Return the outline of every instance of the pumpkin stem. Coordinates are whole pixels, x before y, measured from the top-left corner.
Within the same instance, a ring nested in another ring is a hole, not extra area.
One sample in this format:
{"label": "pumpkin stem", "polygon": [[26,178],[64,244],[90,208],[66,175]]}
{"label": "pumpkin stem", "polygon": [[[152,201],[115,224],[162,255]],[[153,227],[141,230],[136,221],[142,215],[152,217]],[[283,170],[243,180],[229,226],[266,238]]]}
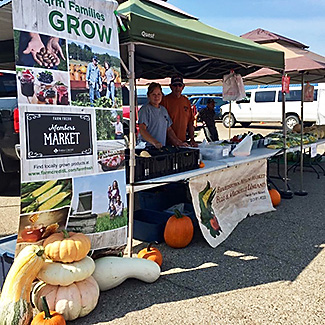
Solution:
{"label": "pumpkin stem", "polygon": [[41,256],[42,256],[44,252],[44,249],[41,245],[36,252],[36,255],[40,257]]}
{"label": "pumpkin stem", "polygon": [[50,313],[49,307],[45,296],[42,296],[41,298],[42,302],[43,310],[45,314],[44,319],[51,319],[52,317]]}
{"label": "pumpkin stem", "polygon": [[63,235],[64,233],[64,238],[69,238],[70,237],[68,231],[64,229],[62,231]]}
{"label": "pumpkin stem", "polygon": [[184,217],[183,216],[179,210],[177,209],[175,209],[174,212],[177,219]]}
{"label": "pumpkin stem", "polygon": [[147,247],[147,251],[150,252],[153,244],[156,244],[157,246],[158,242],[157,241],[153,241],[149,243]]}

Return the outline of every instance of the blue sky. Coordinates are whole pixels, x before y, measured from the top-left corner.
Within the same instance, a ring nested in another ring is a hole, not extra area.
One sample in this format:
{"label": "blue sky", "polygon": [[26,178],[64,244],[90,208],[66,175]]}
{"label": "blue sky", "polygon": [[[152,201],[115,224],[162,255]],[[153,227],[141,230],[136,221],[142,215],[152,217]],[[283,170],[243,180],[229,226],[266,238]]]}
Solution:
{"label": "blue sky", "polygon": [[168,0],[169,3],[199,18],[200,21],[216,28],[230,33],[239,36],[257,28],[261,28],[295,40],[309,46],[309,50],[321,55],[325,56],[325,0],[230,0],[226,1],[214,0],[204,0],[200,1],[192,0]]}

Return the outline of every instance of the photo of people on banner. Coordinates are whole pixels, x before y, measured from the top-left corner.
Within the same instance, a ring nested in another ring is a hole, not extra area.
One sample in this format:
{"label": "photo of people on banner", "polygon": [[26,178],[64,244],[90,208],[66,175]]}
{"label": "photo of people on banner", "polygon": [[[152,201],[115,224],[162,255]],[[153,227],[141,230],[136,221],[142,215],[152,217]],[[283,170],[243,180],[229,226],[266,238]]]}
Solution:
{"label": "photo of people on banner", "polygon": [[92,242],[92,248],[98,249],[110,246],[111,247],[122,245],[125,243],[126,237],[127,214],[126,199],[125,174],[123,170],[97,175],[73,178],[73,195],[69,217],[67,225],[69,231],[88,233]]}
{"label": "photo of people on banner", "polygon": [[86,106],[110,108],[118,108],[122,107],[121,77],[120,64],[118,53],[94,46],[78,43],[74,41],[68,41],[70,82],[72,95],[72,105],[79,106]]}

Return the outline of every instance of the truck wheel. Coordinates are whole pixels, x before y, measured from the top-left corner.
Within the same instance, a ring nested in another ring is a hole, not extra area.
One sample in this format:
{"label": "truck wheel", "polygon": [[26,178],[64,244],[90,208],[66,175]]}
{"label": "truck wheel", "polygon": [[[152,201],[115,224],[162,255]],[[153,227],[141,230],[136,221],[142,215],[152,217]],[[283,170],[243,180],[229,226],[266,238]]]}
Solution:
{"label": "truck wheel", "polygon": [[300,122],[299,118],[295,115],[288,115],[286,118],[286,125],[289,130],[292,130],[295,125],[300,123]]}
{"label": "truck wheel", "polygon": [[251,122],[241,122],[239,123],[243,126],[242,127],[246,128],[250,126],[251,124]]}
{"label": "truck wheel", "polygon": [[229,123],[231,128],[236,124],[236,120],[233,114],[230,115],[230,120],[229,118],[229,114],[227,113],[223,116],[222,121],[223,125],[227,128],[229,128]]}
{"label": "truck wheel", "polygon": [[10,183],[10,173],[8,174],[9,173],[4,173],[1,168],[1,165],[0,168],[0,180],[1,178],[0,187],[0,193],[1,193],[6,189],[9,187]]}

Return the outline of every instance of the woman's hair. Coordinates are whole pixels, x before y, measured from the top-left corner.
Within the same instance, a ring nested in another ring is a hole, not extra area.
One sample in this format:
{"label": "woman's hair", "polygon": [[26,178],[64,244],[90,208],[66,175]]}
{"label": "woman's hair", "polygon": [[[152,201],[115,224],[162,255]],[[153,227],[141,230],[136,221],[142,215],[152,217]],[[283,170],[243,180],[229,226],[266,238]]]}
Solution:
{"label": "woman's hair", "polygon": [[106,61],[105,60],[104,65],[105,70],[108,65],[108,69],[110,67],[110,63]]}
{"label": "woman's hair", "polygon": [[152,82],[148,87],[147,96],[148,96],[153,92],[155,88],[159,88],[162,94],[162,88],[160,84],[155,82]]}

